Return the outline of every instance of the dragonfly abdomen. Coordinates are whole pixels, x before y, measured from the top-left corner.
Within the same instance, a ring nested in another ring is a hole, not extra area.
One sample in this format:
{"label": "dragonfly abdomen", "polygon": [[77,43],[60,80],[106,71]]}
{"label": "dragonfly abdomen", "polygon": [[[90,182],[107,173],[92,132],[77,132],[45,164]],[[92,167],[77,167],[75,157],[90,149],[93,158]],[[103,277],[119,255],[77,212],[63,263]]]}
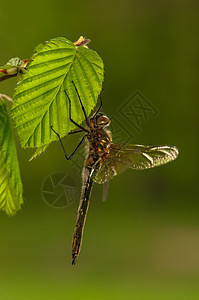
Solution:
{"label": "dragonfly abdomen", "polygon": [[86,217],[89,204],[90,195],[92,190],[93,182],[92,178],[91,177],[91,169],[86,168],[82,171],[84,172],[83,177],[83,182],[82,193],[78,210],[77,214],[77,218],[73,237],[72,248],[72,265],[74,265],[79,254],[81,246],[83,233],[85,222]]}

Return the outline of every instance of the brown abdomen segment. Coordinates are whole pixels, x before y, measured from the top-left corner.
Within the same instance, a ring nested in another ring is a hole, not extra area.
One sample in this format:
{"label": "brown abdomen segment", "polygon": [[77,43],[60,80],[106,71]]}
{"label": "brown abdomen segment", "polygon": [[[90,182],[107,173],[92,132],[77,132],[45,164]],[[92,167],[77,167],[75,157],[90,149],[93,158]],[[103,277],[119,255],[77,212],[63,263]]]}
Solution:
{"label": "brown abdomen segment", "polygon": [[73,237],[72,248],[72,265],[75,265],[77,257],[78,257],[80,251],[82,240],[83,233],[85,222],[87,211],[88,209],[90,196],[93,184],[93,182],[90,175],[91,175],[91,169],[84,169],[83,182],[82,193],[78,210],[77,214],[77,218]]}

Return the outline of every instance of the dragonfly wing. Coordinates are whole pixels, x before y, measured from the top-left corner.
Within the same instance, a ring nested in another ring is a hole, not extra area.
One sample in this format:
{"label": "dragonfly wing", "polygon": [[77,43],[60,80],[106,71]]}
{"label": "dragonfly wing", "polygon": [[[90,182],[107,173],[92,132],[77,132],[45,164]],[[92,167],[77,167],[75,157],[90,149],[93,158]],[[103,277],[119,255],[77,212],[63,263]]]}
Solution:
{"label": "dragonfly wing", "polygon": [[111,144],[110,147],[109,152],[101,162],[99,167],[93,180],[98,183],[103,183],[110,180],[116,175],[121,173],[128,168],[130,168],[138,170],[142,170],[151,168],[165,164],[176,159],[178,155],[178,149],[174,146],[162,145],[164,146],[148,146],[132,144]]}
{"label": "dragonfly wing", "polygon": [[131,164],[130,168],[135,169],[146,169],[155,167],[163,165],[167,163],[176,159],[178,155],[178,149],[174,146],[162,145],[164,146],[153,146],[135,145],[131,145],[125,144],[127,145],[123,145],[121,152],[131,160]]}
{"label": "dragonfly wing", "polygon": [[107,200],[109,188],[109,181],[107,181],[103,184],[103,188],[102,201],[105,202]]}

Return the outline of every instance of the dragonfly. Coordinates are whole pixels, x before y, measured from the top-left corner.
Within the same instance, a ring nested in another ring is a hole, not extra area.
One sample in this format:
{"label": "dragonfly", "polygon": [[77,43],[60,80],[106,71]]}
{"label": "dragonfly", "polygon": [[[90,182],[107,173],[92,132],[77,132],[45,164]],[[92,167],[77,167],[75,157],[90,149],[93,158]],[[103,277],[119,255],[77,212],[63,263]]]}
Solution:
{"label": "dragonfly", "polygon": [[51,128],[58,137],[66,159],[70,160],[84,141],[86,140],[87,144],[87,152],[82,174],[83,182],[81,195],[74,232],[72,244],[72,264],[74,266],[79,255],[81,246],[85,222],[92,190],[93,183],[104,184],[105,188],[105,192],[103,198],[106,198],[109,181],[115,176],[120,174],[128,168],[139,170],[143,170],[148,169],[166,164],[176,159],[179,153],[177,147],[169,145],[158,145],[148,146],[136,144],[113,144],[111,132],[107,128],[110,124],[111,120],[101,112],[102,106],[101,92],[100,95],[100,105],[96,112],[89,118],[87,116],[79,93],[73,81],[72,81],[80,103],[85,119],[86,126],[85,128],[74,121],[71,115],[71,101],[66,91],[64,91],[69,101],[69,118],[72,123],[77,126],[78,130],[69,132],[69,134],[78,133],[85,133],[77,146],[70,156],[67,155],[59,134],[54,129],[52,125]]}

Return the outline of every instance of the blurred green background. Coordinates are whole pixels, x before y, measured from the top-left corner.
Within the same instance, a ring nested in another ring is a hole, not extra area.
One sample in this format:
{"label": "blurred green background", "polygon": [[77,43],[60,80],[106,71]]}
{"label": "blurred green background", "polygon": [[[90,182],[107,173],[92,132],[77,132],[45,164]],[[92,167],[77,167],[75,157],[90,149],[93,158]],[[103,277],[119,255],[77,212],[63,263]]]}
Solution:
{"label": "blurred green background", "polygon": [[[129,125],[129,131],[134,134],[131,142],[146,144],[173,144],[180,148],[180,156],[176,161],[161,168],[140,172],[129,170],[111,181],[108,199],[104,204],[101,200],[102,186],[95,184],[89,209],[80,257],[75,267],[71,265],[71,243],[81,187],[81,176],[70,162],[66,161],[58,143],[52,144],[44,155],[31,162],[27,161],[34,151],[22,149],[16,136],[25,200],[24,208],[14,217],[8,217],[1,211],[0,216],[0,300],[77,299],[199,299],[199,211],[197,166],[198,138],[198,54],[199,50],[198,33],[199,20],[197,2],[185,0],[179,1],[92,1],[36,1],[28,3],[20,0],[2,2],[0,7],[1,31],[0,66],[13,57],[29,58],[37,44],[61,35],[75,42],[81,34],[93,40],[89,47],[98,52],[105,64],[105,76],[103,98],[103,110],[116,121],[120,117],[119,108],[138,89],[159,112],[156,116],[141,120],[140,131],[136,131]],[[61,171],[72,176],[77,184],[78,194],[72,204],[61,210],[49,206],[43,201],[41,193],[42,184],[49,175]],[[0,92],[12,96],[16,78],[2,82]],[[78,142],[78,137],[66,137],[64,142],[69,154]]]}

